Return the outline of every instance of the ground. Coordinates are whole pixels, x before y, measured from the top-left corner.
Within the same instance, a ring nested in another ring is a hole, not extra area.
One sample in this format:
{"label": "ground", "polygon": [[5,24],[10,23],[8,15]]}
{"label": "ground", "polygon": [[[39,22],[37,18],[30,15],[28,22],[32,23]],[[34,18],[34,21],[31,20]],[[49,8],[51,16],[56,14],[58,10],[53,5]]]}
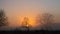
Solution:
{"label": "ground", "polygon": [[28,34],[26,33],[31,34],[35,34],[33,33],[40,34],[55,34],[53,33],[58,34],[60,34],[60,31],[54,31],[42,30],[30,31],[26,30],[28,31],[25,31],[16,30],[12,31],[0,31],[2,34],[2,32],[10,34],[14,33],[19,34],[17,33],[24,34]]}

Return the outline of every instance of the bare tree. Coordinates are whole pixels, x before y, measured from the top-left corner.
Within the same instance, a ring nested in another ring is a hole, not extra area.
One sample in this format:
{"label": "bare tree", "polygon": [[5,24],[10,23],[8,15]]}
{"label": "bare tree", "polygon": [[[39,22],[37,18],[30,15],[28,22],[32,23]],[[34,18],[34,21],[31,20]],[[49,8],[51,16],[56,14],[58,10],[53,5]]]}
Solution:
{"label": "bare tree", "polygon": [[28,31],[31,26],[29,23],[29,18],[28,17],[24,17],[24,19],[22,23],[22,27],[26,28]]}
{"label": "bare tree", "polygon": [[41,28],[43,29],[50,30],[52,29],[52,25],[51,25],[54,21],[54,16],[53,15],[48,13],[43,13],[45,14],[41,14],[43,15],[39,17],[38,15],[38,19],[40,19],[36,21],[42,24],[42,26]]}
{"label": "bare tree", "polygon": [[3,26],[7,25],[7,17],[5,15],[4,10],[0,10],[0,27]]}
{"label": "bare tree", "polygon": [[28,23],[29,19],[26,17],[24,17],[24,19],[22,23],[23,26],[28,27]]}

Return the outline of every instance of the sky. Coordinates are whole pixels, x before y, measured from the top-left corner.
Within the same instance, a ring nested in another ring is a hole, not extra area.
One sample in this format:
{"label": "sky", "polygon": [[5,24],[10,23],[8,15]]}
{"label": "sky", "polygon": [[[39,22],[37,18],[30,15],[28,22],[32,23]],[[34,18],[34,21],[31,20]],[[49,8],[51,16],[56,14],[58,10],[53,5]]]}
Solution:
{"label": "sky", "polygon": [[38,14],[45,13],[50,13],[54,15],[55,16],[55,20],[56,22],[60,22],[60,0],[0,0],[0,9],[4,9],[5,12],[7,17],[10,18],[8,20],[10,24],[10,26],[20,26],[20,22],[22,22],[24,17],[27,16],[30,20],[32,23],[35,19],[35,18]]}

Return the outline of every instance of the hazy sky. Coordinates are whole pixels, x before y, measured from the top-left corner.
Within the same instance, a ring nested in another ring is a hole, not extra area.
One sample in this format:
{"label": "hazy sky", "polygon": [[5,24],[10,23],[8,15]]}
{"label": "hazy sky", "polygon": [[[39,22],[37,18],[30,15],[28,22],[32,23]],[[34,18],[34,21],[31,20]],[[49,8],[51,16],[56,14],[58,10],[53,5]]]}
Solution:
{"label": "hazy sky", "polygon": [[40,13],[45,13],[45,12],[53,14],[55,17],[57,22],[60,22],[60,0],[0,0],[0,10],[2,7],[5,11],[5,12],[9,19],[10,24],[13,24],[18,25],[23,18],[23,17],[28,16],[29,18],[29,19],[33,20],[36,15]]}

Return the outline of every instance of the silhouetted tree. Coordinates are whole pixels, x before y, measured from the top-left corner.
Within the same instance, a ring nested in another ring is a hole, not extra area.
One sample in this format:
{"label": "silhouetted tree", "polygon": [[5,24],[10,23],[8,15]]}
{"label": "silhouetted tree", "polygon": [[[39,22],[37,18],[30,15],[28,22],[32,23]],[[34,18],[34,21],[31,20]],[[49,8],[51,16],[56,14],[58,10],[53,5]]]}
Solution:
{"label": "silhouetted tree", "polygon": [[25,29],[29,30],[29,24],[28,26],[29,22],[29,21],[28,17],[24,17],[24,19],[22,23],[22,27],[27,28]]}
{"label": "silhouetted tree", "polygon": [[48,13],[45,13],[40,16],[38,16],[38,18],[37,22],[38,22],[42,24],[42,28],[41,26],[42,29],[51,30],[52,28],[51,24],[54,22],[54,16],[53,15]]}
{"label": "silhouetted tree", "polygon": [[0,27],[3,26],[7,25],[7,17],[5,15],[4,10],[0,10]]}

